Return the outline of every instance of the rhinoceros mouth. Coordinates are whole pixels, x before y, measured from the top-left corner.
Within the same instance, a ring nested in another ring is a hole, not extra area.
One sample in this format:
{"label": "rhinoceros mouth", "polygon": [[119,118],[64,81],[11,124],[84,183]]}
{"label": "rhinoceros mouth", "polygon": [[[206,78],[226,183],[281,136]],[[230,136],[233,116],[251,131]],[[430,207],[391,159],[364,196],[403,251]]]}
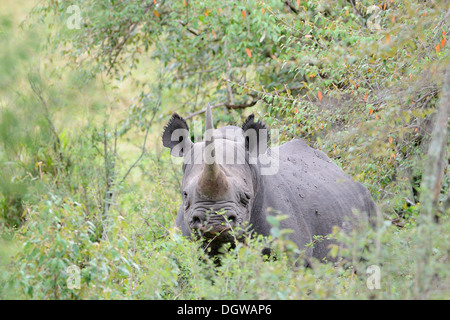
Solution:
{"label": "rhinoceros mouth", "polygon": [[228,223],[222,222],[224,223],[211,224],[207,224],[209,225],[202,226],[196,229],[198,233],[202,238],[215,240],[216,239],[223,241],[228,241],[233,240],[235,236],[234,235],[235,233],[233,227],[230,223]]}
{"label": "rhinoceros mouth", "polygon": [[234,236],[232,230],[229,228],[225,228],[218,232],[216,231],[207,231],[202,233],[202,237],[206,240],[214,241],[216,240],[220,242],[229,242],[234,240]]}
{"label": "rhinoceros mouth", "polygon": [[198,239],[200,239],[204,244],[204,249],[207,250],[208,248],[213,252],[217,253],[217,251],[223,244],[228,243],[234,243],[240,239],[241,233],[229,223],[223,222],[221,223],[217,223],[205,225],[196,229],[195,229],[194,233]]}
{"label": "rhinoceros mouth", "polygon": [[221,249],[225,243],[230,243],[232,248],[239,239],[238,234],[234,232],[233,228],[222,228],[220,231],[216,230],[212,231],[212,230],[201,232],[200,238],[201,236],[203,250],[211,256],[216,256],[222,254]]}

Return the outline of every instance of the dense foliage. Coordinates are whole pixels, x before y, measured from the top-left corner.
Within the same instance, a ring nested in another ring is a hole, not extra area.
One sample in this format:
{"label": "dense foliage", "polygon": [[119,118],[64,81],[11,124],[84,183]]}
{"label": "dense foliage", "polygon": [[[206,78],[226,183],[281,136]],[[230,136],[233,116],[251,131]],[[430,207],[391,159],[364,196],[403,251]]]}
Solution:
{"label": "dense foliage", "polygon": [[[443,88],[444,77],[449,74],[448,40],[449,1],[299,0],[192,1],[188,0],[104,1],[82,0],[70,2],[44,0],[23,9],[9,0],[9,10],[0,16],[0,46],[0,71],[0,298],[51,299],[123,298],[202,299],[448,298],[449,211],[448,133],[442,155],[432,215],[424,214],[420,207],[424,169],[433,164],[426,159],[438,108],[448,107]],[[344,235],[338,232],[332,235],[347,244],[341,248],[332,248],[332,255],[346,257],[346,262],[336,265],[316,263],[310,270],[296,265],[297,250],[273,220],[272,239],[249,238],[224,256],[220,267],[207,258],[197,243],[182,238],[173,227],[179,204],[180,167],[160,145],[161,128],[174,110],[190,121],[202,119],[206,102],[212,103],[216,125],[239,123],[252,111],[272,128],[280,130],[280,142],[299,136],[323,151],[371,191],[385,219],[379,229]],[[370,264],[381,267],[381,289],[369,290],[365,271]],[[80,268],[80,290],[68,287],[70,265]],[[259,252],[268,244],[277,250],[277,259],[264,259]]]}

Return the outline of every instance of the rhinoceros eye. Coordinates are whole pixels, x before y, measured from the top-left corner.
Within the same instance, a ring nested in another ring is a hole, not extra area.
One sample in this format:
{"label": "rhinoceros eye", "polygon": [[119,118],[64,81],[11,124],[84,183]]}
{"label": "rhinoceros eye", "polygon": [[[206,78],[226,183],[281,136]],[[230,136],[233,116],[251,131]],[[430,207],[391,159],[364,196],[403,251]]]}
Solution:
{"label": "rhinoceros eye", "polygon": [[188,209],[190,207],[190,203],[187,199],[188,195],[187,192],[184,191],[183,193],[183,197],[185,208],[186,209]]}
{"label": "rhinoceros eye", "polygon": [[250,198],[250,194],[246,192],[242,193],[241,193],[240,197],[240,201],[242,205],[247,206],[249,202]]}

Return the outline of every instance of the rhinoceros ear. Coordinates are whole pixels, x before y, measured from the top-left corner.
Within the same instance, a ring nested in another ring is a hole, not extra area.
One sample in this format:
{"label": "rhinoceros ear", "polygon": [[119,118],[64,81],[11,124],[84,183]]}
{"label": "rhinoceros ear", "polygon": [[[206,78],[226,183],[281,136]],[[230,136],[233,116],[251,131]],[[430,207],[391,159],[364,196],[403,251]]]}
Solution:
{"label": "rhinoceros ear", "polygon": [[244,133],[246,148],[251,153],[257,152],[257,154],[262,154],[266,152],[267,148],[270,138],[269,131],[264,123],[260,121],[255,122],[254,115],[255,114],[251,114],[244,122],[242,126]]}
{"label": "rhinoceros ear", "polygon": [[192,146],[192,142],[189,136],[189,128],[185,120],[180,116],[176,113],[174,113],[168,123],[165,127],[162,137],[163,145],[166,147],[171,149],[171,153],[173,156],[180,157],[184,156],[187,152],[187,148],[188,149]]}

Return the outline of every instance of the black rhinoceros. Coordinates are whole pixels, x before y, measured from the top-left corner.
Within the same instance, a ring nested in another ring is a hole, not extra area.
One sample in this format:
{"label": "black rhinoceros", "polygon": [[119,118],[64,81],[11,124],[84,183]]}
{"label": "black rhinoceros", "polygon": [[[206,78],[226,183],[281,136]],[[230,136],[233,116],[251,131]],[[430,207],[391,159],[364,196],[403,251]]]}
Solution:
{"label": "black rhinoceros", "polygon": [[[175,113],[165,128],[162,138],[164,146],[170,148],[172,156],[183,157],[182,202],[175,223],[182,231],[183,235],[199,234],[208,241],[208,247],[214,256],[224,242],[233,242],[236,238],[235,230],[240,226],[249,226],[250,231],[269,236],[271,227],[267,220],[268,215],[287,215],[286,219],[281,221],[280,227],[291,229],[290,239],[301,249],[313,241],[314,235],[325,236],[331,233],[334,225],[348,232],[353,229],[357,222],[373,218],[376,212],[376,206],[367,189],[347,175],[322,152],[310,147],[301,139],[295,139],[275,147],[267,148],[268,132],[266,126],[250,115],[241,127],[229,126],[214,130],[210,107],[207,107],[204,141],[195,143],[191,141],[188,126],[185,120]],[[311,256],[321,260],[326,257],[329,250],[329,241],[320,241],[313,246],[309,246],[305,252],[307,259]]]}

